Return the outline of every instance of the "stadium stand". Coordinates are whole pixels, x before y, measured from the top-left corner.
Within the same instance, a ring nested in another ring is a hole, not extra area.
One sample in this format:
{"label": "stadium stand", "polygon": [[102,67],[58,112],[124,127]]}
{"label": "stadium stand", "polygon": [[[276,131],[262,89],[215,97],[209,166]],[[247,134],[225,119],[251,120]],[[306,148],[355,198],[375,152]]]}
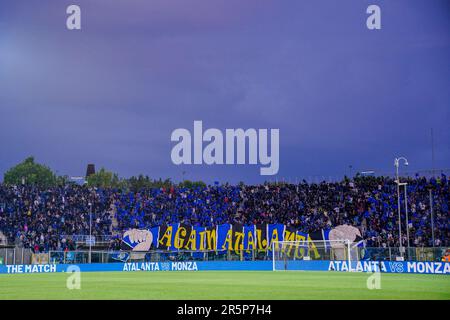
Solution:
{"label": "stadium stand", "polygon": [[[308,183],[304,181],[298,184],[224,185],[213,185],[188,189],[176,187],[142,190],[135,192],[70,185],[63,187],[44,189],[31,186],[12,186],[0,185],[0,230],[9,242],[25,248],[31,248],[34,253],[45,252],[49,250],[75,250],[77,246],[76,236],[89,235],[89,218],[92,209],[92,234],[99,238],[105,237],[109,241],[111,249],[120,249],[119,233],[130,228],[148,228],[152,226],[178,222],[198,226],[213,226],[225,223],[281,223],[299,228],[308,233],[345,224],[353,225],[359,228],[369,247],[398,246],[397,225],[397,197],[395,180],[385,177],[357,177],[352,180],[337,182]],[[450,246],[449,209],[449,182],[445,175],[430,179],[419,177],[407,179],[411,246],[432,246],[429,190],[432,189],[433,199],[435,246]],[[408,242],[404,233],[401,240],[404,246]],[[402,208],[404,199],[402,194]]]}

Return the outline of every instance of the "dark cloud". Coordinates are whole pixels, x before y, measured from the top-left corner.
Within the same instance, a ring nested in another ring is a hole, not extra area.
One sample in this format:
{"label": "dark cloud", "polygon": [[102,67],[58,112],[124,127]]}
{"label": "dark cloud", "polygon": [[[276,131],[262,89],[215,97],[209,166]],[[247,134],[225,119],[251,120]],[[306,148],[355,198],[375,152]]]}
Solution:
{"label": "dark cloud", "polygon": [[347,173],[350,163],[356,170],[372,168],[382,172],[391,171],[394,156],[402,154],[409,158],[412,170],[431,168],[430,128],[434,127],[436,147],[436,167],[447,167],[450,159],[449,108],[450,88],[450,13],[448,1],[376,1],[382,7],[382,31],[368,31],[365,25],[367,1],[255,1],[211,1],[201,0],[122,1],[78,0],[83,16],[82,31],[65,30],[65,11],[68,1],[21,1],[5,0],[0,2],[0,173],[30,154],[64,174],[82,175],[88,162],[112,169],[124,176],[143,173],[156,177],[181,178],[183,170],[189,179],[261,181],[258,166],[209,167],[203,166],[176,167],[170,161],[170,133],[178,127],[192,128],[194,120],[203,120],[204,127],[231,128],[279,128],[281,133],[280,170],[278,177],[338,176]]}

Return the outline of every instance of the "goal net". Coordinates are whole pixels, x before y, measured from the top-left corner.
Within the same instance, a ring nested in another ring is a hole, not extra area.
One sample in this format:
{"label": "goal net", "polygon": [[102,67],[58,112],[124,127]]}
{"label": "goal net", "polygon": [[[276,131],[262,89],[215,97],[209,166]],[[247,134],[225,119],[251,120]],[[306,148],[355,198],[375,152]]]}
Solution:
{"label": "goal net", "polygon": [[[307,269],[314,264],[308,264],[307,261],[327,260],[330,261],[345,261],[348,266],[351,266],[352,255],[352,246],[350,242],[346,240],[311,240],[303,242],[295,241],[272,241],[272,247],[273,271],[309,270]],[[348,271],[352,271],[350,267]]]}

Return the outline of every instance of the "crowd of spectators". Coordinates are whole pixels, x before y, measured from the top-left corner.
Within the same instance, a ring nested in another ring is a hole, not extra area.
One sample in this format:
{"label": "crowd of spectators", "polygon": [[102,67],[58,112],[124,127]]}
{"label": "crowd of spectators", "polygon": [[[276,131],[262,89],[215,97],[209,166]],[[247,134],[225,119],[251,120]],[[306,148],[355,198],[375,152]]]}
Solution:
{"label": "crowd of spectators", "polygon": [[[0,185],[0,229],[8,238],[36,251],[71,249],[74,244],[67,239],[69,235],[89,235],[89,211],[93,212],[92,235],[116,235],[129,228],[148,228],[152,226],[178,222],[209,227],[225,223],[257,224],[262,223],[283,223],[297,228],[307,233],[340,225],[347,224],[359,227],[368,247],[399,247],[398,230],[397,185],[391,177],[358,177],[354,179],[333,183],[308,183],[304,181],[298,184],[224,185],[217,184],[204,187],[183,188],[175,187],[141,190],[132,192],[109,189],[90,188],[83,186],[68,186],[44,190],[28,186],[10,186]],[[403,179],[407,184],[410,246],[433,246],[431,226],[430,193],[431,189],[434,218],[435,246],[450,246],[449,207],[449,182],[444,174],[438,178],[427,179],[422,177]],[[402,229],[406,229],[404,188],[402,185],[401,199]],[[408,244],[404,230],[401,241],[403,245]],[[120,236],[113,238],[114,245],[120,245]],[[111,211],[118,222],[112,226]]]}
{"label": "crowd of spectators", "polygon": [[0,185],[0,230],[9,240],[17,245],[33,249],[34,252],[41,252],[51,250],[75,250],[75,243],[70,236],[75,235],[89,235],[89,223],[91,208],[93,220],[91,225],[93,235],[105,235],[111,233],[110,204],[110,192],[102,190],[94,190],[84,187],[72,185],[47,189],[40,189],[36,187],[23,185],[19,186],[10,186]]}

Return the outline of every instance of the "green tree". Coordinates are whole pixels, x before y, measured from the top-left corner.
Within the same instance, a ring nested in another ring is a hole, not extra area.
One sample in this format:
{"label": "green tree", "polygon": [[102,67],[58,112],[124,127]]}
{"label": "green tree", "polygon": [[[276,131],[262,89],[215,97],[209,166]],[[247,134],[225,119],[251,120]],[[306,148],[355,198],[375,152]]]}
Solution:
{"label": "green tree", "polygon": [[158,189],[163,187],[168,188],[172,186],[173,185],[170,179],[162,180],[161,178],[158,180],[153,180],[147,176],[141,174],[138,176],[133,176],[126,180],[130,189],[135,192],[141,190],[146,189],[150,189],[154,188]]}
{"label": "green tree", "polygon": [[160,188],[164,187],[165,188],[169,188],[173,186],[173,184],[170,178],[163,180],[160,177],[159,180],[153,180],[153,188]]}
{"label": "green tree", "polygon": [[133,176],[127,180],[131,190],[135,192],[141,190],[141,189],[150,188],[151,186],[151,181],[148,176],[143,176],[142,174],[137,177]]}
{"label": "green tree", "polygon": [[101,168],[100,171],[96,172],[96,173],[89,176],[88,176],[87,180],[88,186],[93,187],[100,187],[104,188],[109,187],[118,188],[123,187],[122,181],[119,178],[117,174],[110,171],[107,171],[105,168]]}
{"label": "green tree", "polygon": [[70,177],[68,175],[64,175],[62,176],[57,176],[56,179],[56,185],[61,186],[70,185],[68,184],[73,184],[75,183],[70,181]]}
{"label": "green tree", "polygon": [[185,180],[179,183],[179,185],[180,188],[185,188],[189,189],[198,188],[205,188],[206,186],[206,184],[202,181],[195,181]]}
{"label": "green tree", "polygon": [[30,156],[21,163],[9,169],[4,175],[4,183],[10,185],[19,185],[23,183],[25,184],[41,186],[46,187],[54,186],[56,183],[56,176],[49,167],[34,162],[34,157]]}

